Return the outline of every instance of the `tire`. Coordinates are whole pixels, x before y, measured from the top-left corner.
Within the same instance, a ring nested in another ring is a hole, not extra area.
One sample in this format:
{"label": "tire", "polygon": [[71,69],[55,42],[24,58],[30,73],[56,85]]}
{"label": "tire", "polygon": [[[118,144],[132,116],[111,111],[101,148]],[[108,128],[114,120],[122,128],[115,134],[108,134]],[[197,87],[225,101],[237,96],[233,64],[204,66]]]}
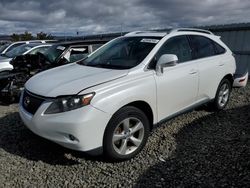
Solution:
{"label": "tire", "polygon": [[135,156],[142,150],[146,143],[149,135],[150,129],[150,125],[149,121],[144,112],[139,109],[135,107],[130,106],[126,106],[121,109],[115,113],[109,122],[107,126],[104,134],[103,147],[104,155],[109,159],[113,161],[118,161],[131,159]]}
{"label": "tire", "polygon": [[218,111],[223,110],[227,105],[229,101],[230,96],[232,88],[232,84],[231,83],[228,79],[224,78],[220,83],[217,90],[215,98],[212,104],[212,106],[213,110]]}
{"label": "tire", "polygon": [[3,79],[1,80],[0,81],[0,91],[5,88],[8,84],[9,83],[8,79]]}

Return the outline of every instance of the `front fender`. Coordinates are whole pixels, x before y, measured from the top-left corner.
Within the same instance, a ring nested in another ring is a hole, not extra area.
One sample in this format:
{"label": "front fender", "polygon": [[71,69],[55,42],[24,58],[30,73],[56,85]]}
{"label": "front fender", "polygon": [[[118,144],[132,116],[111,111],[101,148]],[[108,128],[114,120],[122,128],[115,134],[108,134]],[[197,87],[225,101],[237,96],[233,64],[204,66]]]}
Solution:
{"label": "front fender", "polygon": [[[91,103],[92,106],[108,114],[112,115],[122,107],[132,102],[139,101],[143,101],[150,105],[153,115],[154,123],[158,122],[157,121],[157,113],[156,85],[154,77],[152,72],[148,71],[140,76],[135,77],[131,75],[119,79],[102,85],[97,88],[92,88],[91,90],[97,92]],[[88,91],[84,91],[85,94]]]}

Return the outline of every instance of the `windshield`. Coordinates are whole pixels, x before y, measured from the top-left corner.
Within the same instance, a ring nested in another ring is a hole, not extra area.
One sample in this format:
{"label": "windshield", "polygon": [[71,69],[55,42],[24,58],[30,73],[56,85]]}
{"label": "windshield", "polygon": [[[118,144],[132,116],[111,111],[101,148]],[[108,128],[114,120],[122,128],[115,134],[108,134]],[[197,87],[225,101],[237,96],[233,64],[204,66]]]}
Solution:
{"label": "windshield", "polygon": [[34,45],[28,44],[24,44],[22,45],[21,45],[5,53],[5,57],[6,56],[10,58],[13,58],[17,56],[22,55],[29,50],[34,47]]}
{"label": "windshield", "polygon": [[0,47],[0,53],[1,53],[11,44],[8,43],[6,44],[5,44],[1,46]]}
{"label": "windshield", "polygon": [[46,57],[48,61],[52,63],[56,61],[56,60],[64,51],[66,47],[65,47],[61,45],[54,45],[52,46],[47,50],[43,53],[45,57]]}
{"label": "windshield", "polygon": [[161,38],[157,37],[123,37],[114,40],[91,55],[87,58],[78,63],[88,66],[92,66],[105,68],[116,69],[128,69],[134,67],[142,62],[144,59],[154,47],[158,42]]}

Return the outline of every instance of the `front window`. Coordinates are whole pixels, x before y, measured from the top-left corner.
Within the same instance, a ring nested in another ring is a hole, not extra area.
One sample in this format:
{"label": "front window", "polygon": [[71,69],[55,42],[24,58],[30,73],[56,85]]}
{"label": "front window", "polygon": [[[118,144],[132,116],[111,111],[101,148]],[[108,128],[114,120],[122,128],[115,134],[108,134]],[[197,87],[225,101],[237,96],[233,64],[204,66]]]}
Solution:
{"label": "front window", "polygon": [[91,55],[87,58],[78,63],[88,66],[91,66],[98,67],[114,69],[129,69],[136,66],[141,63],[154,47],[158,42],[161,38],[157,37],[123,37],[114,40]]}
{"label": "front window", "polygon": [[156,57],[157,61],[159,59],[161,55],[166,54],[175,54],[178,58],[178,62],[181,63],[186,62],[192,60],[191,48],[190,48],[188,40],[186,36],[175,36],[177,37],[170,38],[160,49],[157,53]]}

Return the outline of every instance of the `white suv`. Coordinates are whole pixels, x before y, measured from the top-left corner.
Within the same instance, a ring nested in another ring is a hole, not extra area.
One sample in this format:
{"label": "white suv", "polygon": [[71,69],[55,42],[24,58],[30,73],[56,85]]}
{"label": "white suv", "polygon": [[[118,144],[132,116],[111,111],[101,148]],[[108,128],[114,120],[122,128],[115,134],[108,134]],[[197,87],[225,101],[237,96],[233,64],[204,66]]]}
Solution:
{"label": "white suv", "polygon": [[107,156],[114,160],[124,160],[135,156],[143,148],[154,125],[205,103],[210,102],[216,110],[221,110],[227,105],[232,87],[233,77],[236,67],[234,58],[229,48],[216,36],[209,31],[194,29],[175,29],[168,33],[146,32],[133,32],[111,41],[84,59],[75,63],[56,68],[40,73],[32,78],[27,82],[19,104],[20,115],[27,127],[35,133],[68,148],[93,153],[103,152]]}

